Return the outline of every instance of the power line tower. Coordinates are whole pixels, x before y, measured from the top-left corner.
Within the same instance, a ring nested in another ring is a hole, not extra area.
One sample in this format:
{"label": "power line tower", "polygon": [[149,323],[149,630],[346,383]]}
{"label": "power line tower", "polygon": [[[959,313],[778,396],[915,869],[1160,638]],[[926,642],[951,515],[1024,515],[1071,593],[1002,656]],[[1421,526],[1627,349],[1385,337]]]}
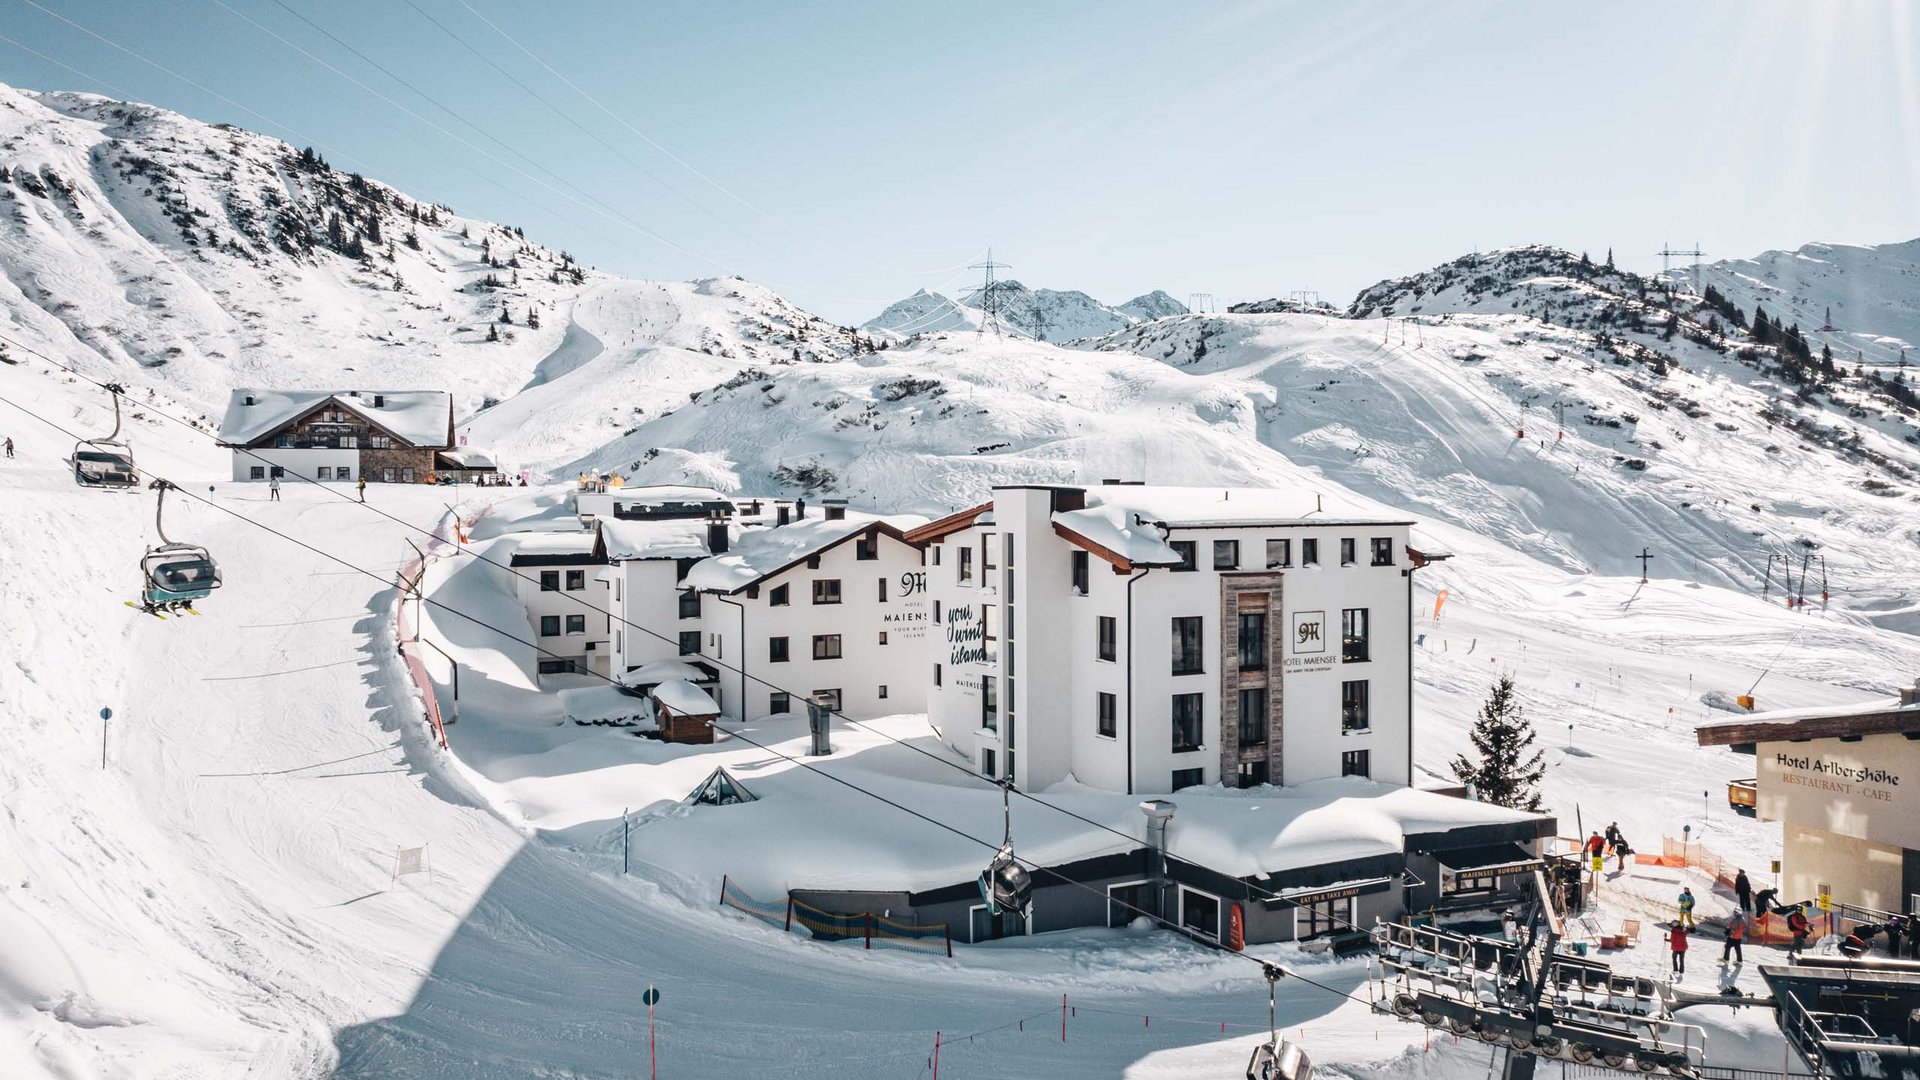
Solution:
{"label": "power line tower", "polygon": [[1012,268],[1010,264],[1000,263],[994,261],[990,247],[986,259],[983,263],[971,264],[968,269],[983,269],[984,279],[981,292],[983,316],[977,332],[984,335],[990,324],[996,336],[1001,336],[1002,330],[998,313],[999,299],[995,276],[995,270]]}
{"label": "power line tower", "polygon": [[1298,289],[1290,292],[1290,298],[1304,309],[1316,307],[1320,304],[1320,295],[1317,290],[1305,289]]}
{"label": "power line tower", "polygon": [[1037,341],[1046,341],[1047,323],[1046,315],[1042,306],[1038,290],[1030,290],[1029,295],[1029,328],[1033,337]]}
{"label": "power line tower", "polygon": [[1215,310],[1215,306],[1213,294],[1204,292],[1190,293],[1188,305],[1189,313],[1208,313]]}
{"label": "power line tower", "polygon": [[1697,295],[1703,294],[1701,279],[1702,260],[1705,254],[1696,241],[1694,249],[1674,249],[1668,244],[1663,243],[1663,249],[1659,253],[1663,258],[1663,279],[1669,276],[1671,267],[1671,258],[1675,256],[1683,256],[1692,258],[1694,289]]}

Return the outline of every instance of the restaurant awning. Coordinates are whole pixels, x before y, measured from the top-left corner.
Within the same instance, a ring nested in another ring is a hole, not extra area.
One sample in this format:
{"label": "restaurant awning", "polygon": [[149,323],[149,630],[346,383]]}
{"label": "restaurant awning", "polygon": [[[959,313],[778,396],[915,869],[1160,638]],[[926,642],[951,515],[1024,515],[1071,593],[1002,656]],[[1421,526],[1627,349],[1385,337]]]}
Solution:
{"label": "restaurant awning", "polygon": [[1455,873],[1471,872],[1482,875],[1528,871],[1543,866],[1544,862],[1517,843],[1503,843],[1432,852],[1442,869]]}

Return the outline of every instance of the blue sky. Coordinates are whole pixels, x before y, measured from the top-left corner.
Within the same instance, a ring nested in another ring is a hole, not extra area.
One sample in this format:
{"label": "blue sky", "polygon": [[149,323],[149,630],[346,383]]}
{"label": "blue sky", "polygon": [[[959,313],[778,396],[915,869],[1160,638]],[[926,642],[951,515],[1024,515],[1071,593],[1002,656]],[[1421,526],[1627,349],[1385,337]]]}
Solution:
{"label": "blue sky", "polygon": [[[501,0],[0,0],[0,34],[84,74],[0,41],[0,82],[127,96],[320,147],[329,159],[476,216],[507,222],[598,267],[633,276],[683,278],[739,271],[840,322],[859,322],[917,287],[962,288],[987,245],[1027,283],[1084,290],[1113,303],[1154,288],[1233,301],[1311,288],[1342,304],[1360,287],[1481,248],[1545,241],[1657,270],[1663,241],[1735,257],[1816,240],[1870,244],[1920,236],[1920,9],[1901,0],[1697,0],[1576,5],[1532,2],[971,3],[767,2],[511,4]],[[46,13],[50,10],[186,78],[185,82]],[[296,12],[413,85],[402,85],[298,17]]]}

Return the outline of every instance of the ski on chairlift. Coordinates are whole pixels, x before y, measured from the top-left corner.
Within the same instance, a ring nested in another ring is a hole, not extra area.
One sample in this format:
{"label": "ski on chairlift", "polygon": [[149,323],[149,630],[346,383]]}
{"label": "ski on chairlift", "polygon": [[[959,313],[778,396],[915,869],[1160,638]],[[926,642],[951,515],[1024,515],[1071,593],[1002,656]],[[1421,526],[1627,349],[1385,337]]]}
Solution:
{"label": "ski on chairlift", "polygon": [[120,439],[121,417],[120,398],[125,389],[118,383],[105,384],[114,404],[115,425],[112,432],[105,437],[77,442],[71,459],[76,483],[84,487],[107,489],[128,489],[138,486],[139,478],[130,447]]}

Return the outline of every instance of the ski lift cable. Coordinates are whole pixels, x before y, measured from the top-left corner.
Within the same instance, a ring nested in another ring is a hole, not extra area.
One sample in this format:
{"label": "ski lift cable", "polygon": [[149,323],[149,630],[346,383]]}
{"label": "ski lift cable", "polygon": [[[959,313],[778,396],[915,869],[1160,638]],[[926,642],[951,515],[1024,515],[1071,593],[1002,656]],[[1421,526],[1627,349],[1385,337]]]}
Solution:
{"label": "ski lift cable", "polygon": [[[814,763],[735,730],[728,730],[725,734],[834,783],[875,800],[948,833],[993,851],[998,845],[880,793],[819,767]],[[149,472],[145,474],[156,483],[165,483],[184,496],[384,585],[392,584],[387,576],[326,550]],[[1079,881],[1060,871],[1021,859],[1032,870],[1088,892],[1202,944],[1209,944],[1175,921],[1110,895],[1090,883]],[[558,655],[540,644],[445,603],[416,593],[417,601],[557,660]],[[1274,970],[1335,995],[1373,1007],[1374,1002],[1244,953],[1228,951],[1229,955],[1242,958],[1266,970]],[[62,425],[2,395],[0,401],[57,431],[69,434]],[[615,686],[621,685],[613,676],[589,671],[589,675]]]}
{"label": "ski lift cable", "polygon": [[133,96],[126,89],[108,80],[101,78],[39,51],[4,34],[0,34],[0,41],[13,46],[47,63],[57,66],[78,76],[92,84],[106,87],[127,98]]}
{"label": "ski lift cable", "polygon": [[[830,714],[843,723],[946,766],[977,782],[998,786],[998,781],[981,776],[969,767],[833,709]],[[315,487],[351,505],[361,507],[405,528],[433,538],[433,530],[405,519],[374,504],[359,502],[352,493],[304,476],[289,474],[293,478]],[[1142,838],[1015,787],[1006,789],[1026,801],[1138,845]],[[571,592],[559,595],[592,613],[607,617],[631,630],[668,643],[678,643],[662,632],[634,622]],[[744,668],[701,652],[699,659],[776,692],[783,692],[805,700],[811,696],[746,672]],[[455,546],[455,552],[475,559],[516,578],[538,584],[534,576],[463,544]],[[1,335],[1,340],[89,382],[99,382],[28,346]],[[1303,910],[1307,905],[1246,881],[1247,888],[1261,899]],[[215,436],[190,422],[151,406],[148,410],[212,440]],[[1203,869],[1213,869],[1205,864],[1167,852],[1167,859]],[[1335,915],[1333,922],[1349,930],[1365,932],[1365,928]],[[267,465],[268,459],[244,447],[235,449]],[[417,590],[417,582],[412,594],[424,602],[433,603]]]}
{"label": "ski lift cable", "polygon": [[[648,145],[738,204],[821,248],[847,255],[851,253],[778,218],[745,199],[686,161],[615,113],[548,64],[484,15],[462,1],[461,6],[514,47],[558,78],[571,89],[610,116]],[[591,139],[711,218],[742,236],[757,241],[763,239],[747,232],[644,166],[613,143],[584,125],[572,114],[550,100],[482,52],[412,0],[402,0],[411,8],[445,33],[464,48]],[[896,267],[853,256],[867,265],[894,273],[931,274],[962,268],[966,265],[919,269]]]}

